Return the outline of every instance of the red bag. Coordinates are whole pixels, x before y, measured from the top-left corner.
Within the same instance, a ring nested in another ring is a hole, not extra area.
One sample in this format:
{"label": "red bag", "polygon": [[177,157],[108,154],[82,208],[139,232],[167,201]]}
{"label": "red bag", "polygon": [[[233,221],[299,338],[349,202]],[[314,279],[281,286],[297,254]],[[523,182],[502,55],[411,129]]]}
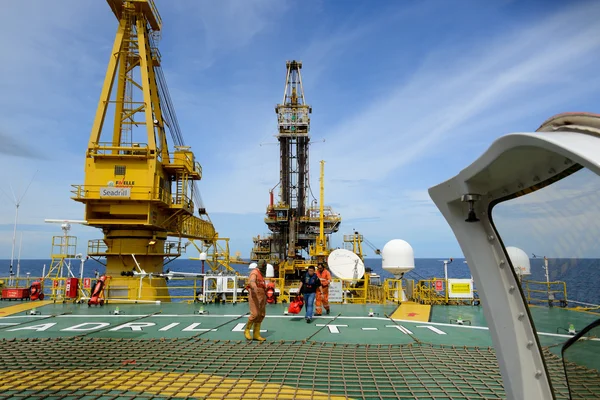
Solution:
{"label": "red bag", "polygon": [[299,314],[301,311],[304,303],[303,298],[302,296],[297,296],[290,304],[288,310],[289,314]]}
{"label": "red bag", "polygon": [[268,283],[267,286],[266,292],[267,302],[270,304],[274,303],[276,299],[275,296],[275,284],[273,283]]}

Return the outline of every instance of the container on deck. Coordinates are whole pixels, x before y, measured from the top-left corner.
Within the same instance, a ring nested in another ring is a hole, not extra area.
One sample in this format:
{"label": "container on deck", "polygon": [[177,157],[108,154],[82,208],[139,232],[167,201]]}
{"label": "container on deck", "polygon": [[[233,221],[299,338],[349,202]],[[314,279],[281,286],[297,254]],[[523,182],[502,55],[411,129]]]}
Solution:
{"label": "container on deck", "polygon": [[29,288],[3,288],[2,291],[2,300],[23,300],[27,299],[28,300],[30,296],[30,293]]}

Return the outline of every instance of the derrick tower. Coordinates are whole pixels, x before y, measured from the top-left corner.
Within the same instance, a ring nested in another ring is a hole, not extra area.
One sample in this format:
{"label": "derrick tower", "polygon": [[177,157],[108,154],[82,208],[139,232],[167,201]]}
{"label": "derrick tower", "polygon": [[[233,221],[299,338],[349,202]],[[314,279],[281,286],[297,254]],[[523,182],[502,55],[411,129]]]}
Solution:
{"label": "derrick tower", "polygon": [[275,203],[272,189],[270,193],[270,203],[267,209],[265,222],[272,233],[267,237],[253,237],[254,245],[251,259],[267,259],[279,265],[280,275],[294,273],[300,264],[305,264],[305,256],[317,256],[311,248],[319,236],[320,230],[320,214],[324,214],[323,234],[328,236],[338,230],[341,220],[338,214],[334,214],[330,207],[324,207],[322,211],[316,204],[316,198],[309,207],[308,195],[310,191],[309,180],[310,115],[313,109],[305,100],[301,73],[302,61],[286,61],[286,79],[282,102],[275,107],[278,126],[278,139],[280,151],[280,174],[278,203]]}
{"label": "derrick tower", "polygon": [[[153,0],[106,0],[119,22],[86,153],[84,185],[75,185],[74,199],[85,204],[85,218],[88,224],[103,229],[104,239],[90,241],[87,254],[93,258],[106,258],[106,274],[112,276],[109,297],[169,300],[164,278],[142,279],[131,276],[134,271],[140,273],[142,277],[163,272],[163,264],[179,256],[185,247],[181,245],[181,238],[202,240],[202,246],[215,246],[219,239],[202,203],[196,184],[201,178],[202,170],[190,148],[184,144],[161,67],[161,57],[157,44],[162,26],[161,18]],[[167,236],[177,237],[177,241],[167,241]],[[214,256],[213,262],[224,264]],[[169,145],[167,131],[172,139]]]}

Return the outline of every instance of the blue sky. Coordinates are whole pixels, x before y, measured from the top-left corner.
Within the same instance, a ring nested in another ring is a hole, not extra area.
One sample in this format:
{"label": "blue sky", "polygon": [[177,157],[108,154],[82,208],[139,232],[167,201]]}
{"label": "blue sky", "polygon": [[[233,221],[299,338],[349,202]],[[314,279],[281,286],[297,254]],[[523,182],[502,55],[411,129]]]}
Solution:
{"label": "blue sky", "polygon": [[[548,116],[565,111],[598,111],[599,98],[600,4],[596,2],[516,1],[333,1],[287,2],[276,0],[156,1],[163,19],[161,49],[164,70],[183,134],[203,165],[204,177],[200,185],[205,205],[221,236],[231,237],[231,249],[248,256],[253,235],[267,233],[263,220],[269,189],[277,184],[279,166],[274,107],[283,96],[286,59],[302,60],[306,99],[313,106],[310,155],[315,195],[318,184],[318,160],[326,159],[326,202],[343,215],[342,234],[357,229],[379,247],[395,237],[411,242],[417,257],[445,257],[462,255],[453,235],[427,194],[427,188],[453,176],[482,153],[496,137],[510,132],[535,130]],[[84,154],[118,22],[105,2],[63,0],[59,2],[7,2],[0,16],[0,49],[5,56],[0,66],[0,188],[10,196],[0,195],[0,258],[10,258],[14,212],[10,188],[20,195],[35,171],[39,171],[21,205],[19,230],[23,231],[23,258],[47,258],[52,233],[60,233],[59,226],[42,223],[45,218],[82,219],[84,207],[70,199],[70,184],[83,183]],[[74,227],[82,252],[88,239],[100,238],[100,231],[87,227]]]}

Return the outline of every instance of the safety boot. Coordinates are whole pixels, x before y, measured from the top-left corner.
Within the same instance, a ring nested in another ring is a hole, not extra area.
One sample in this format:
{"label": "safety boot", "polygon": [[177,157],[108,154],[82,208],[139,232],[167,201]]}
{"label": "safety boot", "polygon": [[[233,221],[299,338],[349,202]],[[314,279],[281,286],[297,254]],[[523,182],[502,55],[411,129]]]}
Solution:
{"label": "safety boot", "polygon": [[253,333],[254,333],[253,338],[255,340],[261,341],[265,341],[266,339],[260,336],[260,330],[261,324],[259,323],[255,323]]}
{"label": "safety boot", "polygon": [[249,322],[246,325],[246,327],[244,333],[246,339],[248,340],[252,340],[251,329],[253,325],[253,323]]}

